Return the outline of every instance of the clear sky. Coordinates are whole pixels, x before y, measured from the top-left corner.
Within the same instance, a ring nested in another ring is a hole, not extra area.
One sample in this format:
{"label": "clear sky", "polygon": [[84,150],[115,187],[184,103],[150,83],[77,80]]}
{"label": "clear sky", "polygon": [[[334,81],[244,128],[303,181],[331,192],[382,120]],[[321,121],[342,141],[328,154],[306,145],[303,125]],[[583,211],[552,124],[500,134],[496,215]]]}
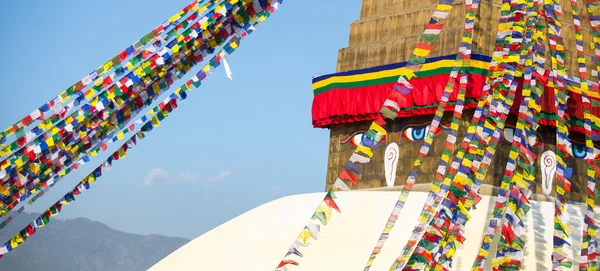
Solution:
{"label": "clear sky", "polygon": [[[102,222],[116,229],[132,233],[155,234],[193,238],[257,206],[282,196],[324,191],[329,130],[311,128],[312,77],[335,72],[338,49],[348,46],[349,24],[359,18],[361,0],[286,0],[277,13],[243,41],[241,47],[228,59],[233,73],[233,81],[228,80],[222,66],[206,80],[200,88],[191,93],[169,117],[134,148],[96,183],[91,190],[76,198],[75,203],[65,207],[58,218],[84,217]],[[71,0],[39,1],[6,1],[0,10],[0,49],[3,53],[0,68],[0,129],[6,128],[111,58],[185,6],[192,0],[119,0],[89,1]],[[96,158],[90,165],[70,174],[34,205],[32,211],[41,212],[67,192],[101,160]]]}

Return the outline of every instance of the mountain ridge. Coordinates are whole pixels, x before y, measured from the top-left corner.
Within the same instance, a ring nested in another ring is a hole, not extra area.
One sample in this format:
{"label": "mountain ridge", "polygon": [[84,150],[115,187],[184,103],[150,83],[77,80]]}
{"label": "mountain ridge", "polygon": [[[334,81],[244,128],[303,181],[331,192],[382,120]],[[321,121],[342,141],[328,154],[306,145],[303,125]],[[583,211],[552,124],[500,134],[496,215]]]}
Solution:
{"label": "mountain ridge", "polygon": [[[154,264],[188,242],[189,239],[177,237],[169,237],[155,234],[145,235],[124,232],[111,228],[103,223],[85,218],[76,218],[65,220],[55,219],[20,246],[0,260],[0,270],[22,271],[29,270],[59,270],[69,271],[82,270],[89,271],[112,270],[146,270]],[[36,218],[40,214],[30,213],[22,213],[4,229],[0,231],[0,242],[4,242],[18,232],[20,228]]]}

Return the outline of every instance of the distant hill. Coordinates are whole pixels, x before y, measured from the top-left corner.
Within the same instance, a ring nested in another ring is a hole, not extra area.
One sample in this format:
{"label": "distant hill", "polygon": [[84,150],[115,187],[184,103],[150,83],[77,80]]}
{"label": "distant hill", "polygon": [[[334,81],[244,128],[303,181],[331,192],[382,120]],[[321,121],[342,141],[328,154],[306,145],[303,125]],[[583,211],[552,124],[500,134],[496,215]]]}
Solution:
{"label": "distant hill", "polygon": [[[26,242],[0,260],[0,270],[21,271],[47,270],[74,271],[115,271],[120,270],[127,271],[146,270],[166,256],[188,242],[188,239],[151,235],[146,236],[126,233],[111,228],[101,223],[82,218],[68,220],[61,220],[55,219]],[[39,215],[23,213],[6,228],[0,231],[0,242],[5,242],[10,236],[18,231],[17,227],[21,227],[29,221],[33,220]]]}

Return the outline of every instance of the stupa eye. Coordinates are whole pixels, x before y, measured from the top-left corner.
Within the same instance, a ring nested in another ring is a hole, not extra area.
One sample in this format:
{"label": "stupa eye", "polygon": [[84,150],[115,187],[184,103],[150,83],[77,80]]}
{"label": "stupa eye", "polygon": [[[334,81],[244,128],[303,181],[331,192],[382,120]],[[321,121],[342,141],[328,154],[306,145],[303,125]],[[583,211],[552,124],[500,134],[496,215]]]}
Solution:
{"label": "stupa eye", "polygon": [[574,142],[572,144],[572,156],[576,158],[583,159],[587,156],[586,147],[584,144],[578,144]]}
{"label": "stupa eye", "polygon": [[423,125],[425,126],[409,127],[405,129],[404,129],[402,133],[402,137],[409,140],[410,141],[415,142],[424,140],[430,126],[431,125]]}
{"label": "stupa eye", "polygon": [[346,144],[350,144],[354,146],[357,146],[361,144],[362,140],[362,138],[365,133],[364,131],[355,131],[343,139],[339,140],[342,145]]}

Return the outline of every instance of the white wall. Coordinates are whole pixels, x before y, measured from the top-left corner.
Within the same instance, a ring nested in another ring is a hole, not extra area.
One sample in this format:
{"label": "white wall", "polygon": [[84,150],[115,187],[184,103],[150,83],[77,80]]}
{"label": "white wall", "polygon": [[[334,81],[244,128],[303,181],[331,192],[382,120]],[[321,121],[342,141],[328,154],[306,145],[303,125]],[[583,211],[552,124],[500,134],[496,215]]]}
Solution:
{"label": "white wall", "polygon": [[[151,271],[192,270],[226,270],[255,271],[274,270],[304,226],[318,204],[324,198],[324,192],[286,197],[267,203],[233,219],[188,243],[152,267]],[[291,266],[289,270],[319,271],[324,270],[362,270],[386,222],[400,192],[388,192],[354,191],[337,193],[337,201],[342,213],[334,213],[330,223],[321,229],[321,237],[317,240],[311,240],[310,246],[299,249],[305,257],[294,259],[301,263],[299,267]],[[526,219],[527,231],[524,270],[551,270],[550,256],[552,251],[553,217],[554,204],[549,202],[532,202],[532,208]],[[412,192],[386,244],[370,270],[376,271],[383,270],[387,271],[405,244],[415,224],[426,197],[426,193]],[[478,250],[495,198],[485,196],[478,205],[478,209],[471,212],[473,218],[467,225],[465,230],[467,239],[464,245],[460,247],[455,258],[454,270],[469,270]],[[571,243],[574,249],[567,251],[572,255],[578,255],[581,244],[581,231],[583,223],[582,205],[573,205],[568,205],[566,218],[573,231]],[[579,257],[574,257],[574,270],[576,270]]]}

